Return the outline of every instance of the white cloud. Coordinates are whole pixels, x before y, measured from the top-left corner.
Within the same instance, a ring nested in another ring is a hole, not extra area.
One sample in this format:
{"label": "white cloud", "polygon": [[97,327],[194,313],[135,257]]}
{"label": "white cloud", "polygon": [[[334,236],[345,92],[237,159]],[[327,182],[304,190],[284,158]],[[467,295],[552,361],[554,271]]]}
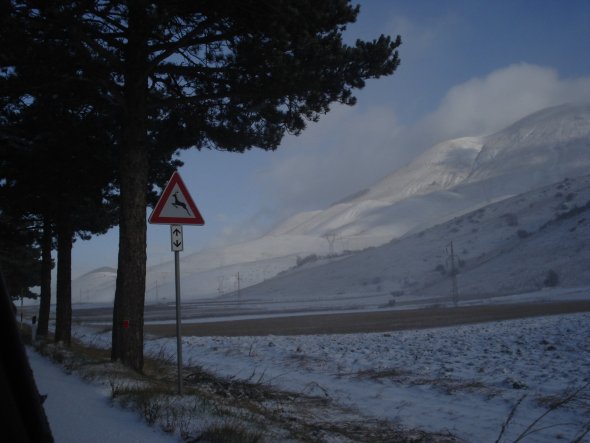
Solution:
{"label": "white cloud", "polygon": [[364,110],[343,106],[335,106],[331,112],[322,118],[318,124],[312,124],[298,137],[289,137],[284,141],[270,170],[263,174],[261,178],[273,192],[281,206],[289,208],[302,208],[309,209],[327,205],[360,188],[368,185],[381,176],[389,172],[390,168],[385,162],[390,158],[394,139],[399,129],[392,108],[375,107]]}
{"label": "white cloud", "polygon": [[450,89],[435,112],[426,117],[418,126],[440,140],[448,139],[468,135],[483,135],[497,131],[525,116],[538,110],[551,106],[573,101],[590,100],[590,78],[570,79],[560,79],[556,70],[549,68],[526,64],[518,64],[497,70],[482,78],[474,78]]}
{"label": "white cloud", "polygon": [[252,216],[238,222],[236,222],[235,217],[230,214],[219,214],[216,218],[215,223],[219,226],[219,230],[207,243],[207,248],[220,247],[243,242],[258,238],[266,233],[277,221],[274,214],[266,208],[262,208]]}
{"label": "white cloud", "polygon": [[438,142],[463,136],[491,134],[531,113],[546,107],[574,101],[590,101],[590,77],[562,80],[555,69],[526,64],[516,64],[494,71],[484,77],[473,78],[450,89],[436,109],[411,126],[403,127],[396,123],[396,111],[390,107],[353,108],[337,106],[317,124],[313,124],[300,136],[286,139],[269,169],[260,177],[285,215],[303,210],[324,208],[328,205],[373,184],[382,177],[407,163],[411,159]]}

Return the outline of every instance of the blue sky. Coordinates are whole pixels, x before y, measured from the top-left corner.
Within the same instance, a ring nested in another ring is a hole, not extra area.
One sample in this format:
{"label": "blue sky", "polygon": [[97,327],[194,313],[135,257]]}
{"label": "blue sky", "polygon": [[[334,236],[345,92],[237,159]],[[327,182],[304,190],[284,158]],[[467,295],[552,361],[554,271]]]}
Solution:
{"label": "blue sky", "polygon": [[[392,77],[368,81],[366,88],[357,92],[358,104],[354,107],[333,106],[332,111],[298,137],[287,136],[276,153],[256,150],[241,154],[212,151],[186,151],[180,157],[186,164],[179,171],[206,222],[204,227],[184,227],[185,255],[210,247],[257,237],[290,215],[305,210],[320,209],[370,185],[403,165],[435,143],[455,137],[493,133],[519,118],[544,107],[577,100],[590,100],[590,1],[584,0],[364,0],[357,22],[348,27],[345,40],[372,39],[380,34],[401,35],[403,43],[400,49],[401,65]],[[114,229],[89,241],[76,241],[73,252],[73,277],[103,266],[117,266],[118,231]],[[148,226],[148,266],[172,260],[168,226]]]}

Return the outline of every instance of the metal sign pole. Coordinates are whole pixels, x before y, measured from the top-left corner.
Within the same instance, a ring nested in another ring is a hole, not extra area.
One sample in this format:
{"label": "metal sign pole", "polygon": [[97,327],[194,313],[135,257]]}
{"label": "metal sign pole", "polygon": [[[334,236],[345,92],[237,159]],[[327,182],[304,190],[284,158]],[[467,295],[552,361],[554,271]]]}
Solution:
{"label": "metal sign pole", "polygon": [[182,366],[182,344],[181,327],[180,282],[179,252],[180,251],[175,251],[175,277],[176,299],[176,324],[177,346],[177,355],[178,377],[178,394],[183,395]]}

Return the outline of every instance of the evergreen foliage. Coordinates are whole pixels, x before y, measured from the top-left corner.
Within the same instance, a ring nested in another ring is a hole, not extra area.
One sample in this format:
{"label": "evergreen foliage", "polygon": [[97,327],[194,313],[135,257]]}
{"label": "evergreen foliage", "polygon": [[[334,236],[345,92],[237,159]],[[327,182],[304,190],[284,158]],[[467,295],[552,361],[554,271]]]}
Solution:
{"label": "evergreen foliage", "polygon": [[0,254],[0,270],[4,276],[8,293],[13,298],[25,297],[36,298],[36,294],[31,292],[29,288],[40,285],[41,269],[40,250],[36,242],[36,236],[34,231],[27,228],[27,220],[11,216],[3,210],[0,214]]}
{"label": "evergreen foliage", "polygon": [[71,335],[71,249],[75,234],[85,240],[92,234],[103,233],[116,222],[114,199],[115,168],[112,130],[105,129],[113,126],[94,87],[83,78],[78,67],[88,62],[81,54],[70,50],[70,38],[49,24],[48,20],[22,4],[12,3],[11,17],[15,25],[8,28],[12,34],[8,35],[6,29],[0,31],[11,43],[3,54],[0,81],[2,104],[0,115],[0,150],[3,160],[0,166],[1,188],[4,199],[2,209],[18,213],[27,218],[31,229],[37,230],[37,245],[42,247],[43,266],[37,272],[37,280],[41,279],[41,302],[39,316],[39,334],[46,335],[49,310],[50,293],[52,236],[56,234],[58,251],[56,340],[69,344]]}
{"label": "evergreen foliage", "polygon": [[544,280],[543,283],[545,287],[556,287],[559,283],[559,275],[552,269],[548,271]]}
{"label": "evergreen foliage", "polygon": [[[286,133],[298,134],[328,111],[332,103],[355,104],[354,90],[364,87],[366,80],[392,74],[399,64],[397,49],[402,41],[382,35],[372,41],[356,41],[354,45],[344,44],[342,36],[347,24],[354,22],[360,10],[347,0],[207,0],[197,1],[139,0],[87,1],[59,0],[48,2],[29,0],[6,0],[1,7],[10,10],[9,30],[25,29],[34,41],[58,51],[50,56],[41,55],[45,69],[55,70],[58,87],[74,80],[83,92],[59,91],[56,95],[61,102],[71,98],[77,107],[82,96],[85,109],[100,110],[109,117],[102,127],[112,134],[117,166],[114,184],[118,190],[120,233],[117,282],[114,307],[112,357],[139,371],[143,368],[143,309],[145,293],[146,233],[145,211],[154,183],[163,183],[176,163],[170,160],[178,150],[195,147],[240,152],[255,148],[275,150]],[[14,76],[15,80],[44,88],[35,76],[31,81],[19,69]],[[9,35],[14,52],[27,51],[20,41]]]}

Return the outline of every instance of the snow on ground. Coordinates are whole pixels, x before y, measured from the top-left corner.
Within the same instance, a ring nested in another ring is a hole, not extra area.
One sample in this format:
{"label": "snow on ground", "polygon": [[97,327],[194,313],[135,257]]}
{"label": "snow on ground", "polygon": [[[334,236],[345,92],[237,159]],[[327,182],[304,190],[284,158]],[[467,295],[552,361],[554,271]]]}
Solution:
{"label": "snow on ground", "polygon": [[[218,375],[264,383],[299,393],[324,397],[356,411],[359,417],[386,419],[404,426],[433,431],[448,431],[470,442],[496,441],[504,422],[515,405],[522,400],[500,442],[512,442],[554,402],[573,390],[585,386],[584,392],[573,401],[550,413],[532,427],[536,431],[523,441],[536,442],[573,441],[588,423],[590,412],[590,314],[586,313],[425,330],[367,334],[304,336],[235,337],[184,337],[183,354],[186,365],[198,365]],[[156,339],[145,343],[148,353],[176,355],[176,339]],[[84,329],[85,339],[108,346],[109,334],[93,336]],[[590,442],[590,436],[586,436],[580,442]]]}
{"label": "snow on ground", "polygon": [[[360,415],[390,419],[408,426],[434,431],[448,430],[470,441],[493,441],[499,434],[501,427],[511,408],[524,394],[528,396],[507,432],[506,441],[513,441],[524,428],[544,411],[537,403],[543,398],[561,395],[564,390],[581,386],[590,381],[590,314],[583,314],[419,331],[407,331],[384,334],[339,335],[251,338],[186,338],[184,348],[186,360],[227,376],[260,379],[281,387],[310,394],[324,395],[358,410]],[[569,424],[549,429],[528,441],[554,441],[560,436],[571,442],[577,430],[588,418],[588,411],[575,408],[555,412],[542,422],[542,426],[558,423]],[[148,345],[152,349],[173,344],[169,340],[157,340]]]}
{"label": "snow on ground", "polygon": [[47,397],[44,403],[44,408],[56,443],[80,442],[89,443],[134,443],[153,443],[175,442],[179,440],[164,433],[158,429],[149,427],[135,413],[110,404],[110,395],[105,388],[87,384],[76,376],[66,374],[62,368],[55,365],[29,348],[27,348],[29,360],[39,392]]}

